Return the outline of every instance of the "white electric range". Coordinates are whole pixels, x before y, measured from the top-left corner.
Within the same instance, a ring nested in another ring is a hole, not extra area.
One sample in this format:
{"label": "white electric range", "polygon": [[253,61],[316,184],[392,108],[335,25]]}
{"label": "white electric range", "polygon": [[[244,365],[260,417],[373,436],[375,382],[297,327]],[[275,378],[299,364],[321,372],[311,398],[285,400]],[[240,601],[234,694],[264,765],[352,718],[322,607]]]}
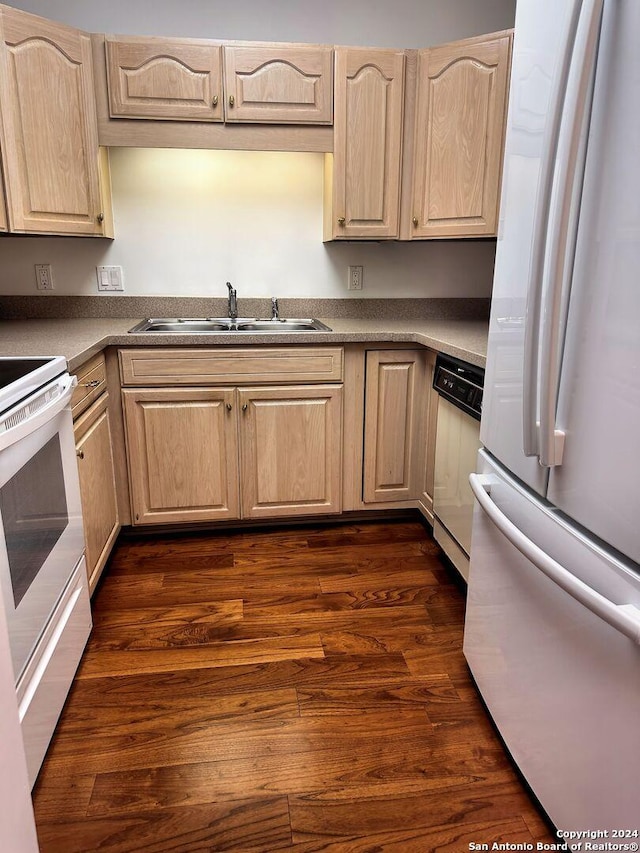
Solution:
{"label": "white electric range", "polygon": [[92,627],[84,555],[84,539],[70,400],[77,380],[68,374],[66,362],[62,357],[0,358],[0,597],[6,613],[19,710],[30,782],[34,783]]}

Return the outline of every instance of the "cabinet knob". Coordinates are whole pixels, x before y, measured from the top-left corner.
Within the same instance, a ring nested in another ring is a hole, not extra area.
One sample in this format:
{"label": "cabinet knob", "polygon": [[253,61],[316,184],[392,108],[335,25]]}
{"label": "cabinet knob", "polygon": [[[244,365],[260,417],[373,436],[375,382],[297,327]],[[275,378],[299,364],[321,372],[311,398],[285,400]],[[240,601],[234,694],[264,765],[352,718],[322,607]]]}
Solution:
{"label": "cabinet knob", "polygon": [[99,386],[101,384],[101,380],[92,380],[84,383],[80,383],[78,384],[82,387],[91,388],[95,388]]}
{"label": "cabinet knob", "polygon": [[234,107],[235,101],[235,99],[234,95],[230,95],[229,98],[229,105],[230,107]]}
{"label": "cabinet knob", "polygon": [[346,221],[346,219],[345,217],[342,217],[338,218],[338,223],[340,226],[344,226]]}
{"label": "cabinet knob", "polygon": [[217,94],[215,96],[214,94],[212,101],[212,105],[214,108],[218,106],[219,100],[219,98]]}
{"label": "cabinet knob", "polygon": [[412,219],[412,224],[413,222],[414,227],[417,227],[419,223],[419,221],[417,217],[415,215]]}
{"label": "cabinet knob", "polygon": [[97,215],[97,221],[100,225],[101,224],[104,222],[104,215],[102,212]]}
{"label": "cabinet knob", "polygon": [[245,412],[247,411],[248,405],[249,404],[245,403],[242,406],[242,411]]}
{"label": "cabinet knob", "polygon": [[226,403],[226,407],[227,411],[232,411],[232,404],[230,403]]}
{"label": "cabinet knob", "polygon": [[81,459],[84,459],[84,451],[80,450],[77,450],[76,453],[77,457]]}

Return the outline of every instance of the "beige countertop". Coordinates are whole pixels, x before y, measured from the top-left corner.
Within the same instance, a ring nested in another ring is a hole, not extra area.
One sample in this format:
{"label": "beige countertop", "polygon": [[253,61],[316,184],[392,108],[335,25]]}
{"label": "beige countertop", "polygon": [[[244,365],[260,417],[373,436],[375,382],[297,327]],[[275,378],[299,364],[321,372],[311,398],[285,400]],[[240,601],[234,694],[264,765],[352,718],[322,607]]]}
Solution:
{"label": "beige countertop", "polygon": [[128,330],[140,322],[139,318],[130,318],[5,320],[0,322],[0,356],[61,355],[67,359],[71,370],[77,369],[87,358],[108,346],[209,346],[268,344],[315,344],[367,342],[390,342],[415,343],[462,359],[479,366],[485,366],[488,329],[488,322],[479,320],[405,319],[370,319],[318,318],[331,328],[332,332],[246,333],[224,332],[220,333],[188,334],[142,333],[128,335]]}

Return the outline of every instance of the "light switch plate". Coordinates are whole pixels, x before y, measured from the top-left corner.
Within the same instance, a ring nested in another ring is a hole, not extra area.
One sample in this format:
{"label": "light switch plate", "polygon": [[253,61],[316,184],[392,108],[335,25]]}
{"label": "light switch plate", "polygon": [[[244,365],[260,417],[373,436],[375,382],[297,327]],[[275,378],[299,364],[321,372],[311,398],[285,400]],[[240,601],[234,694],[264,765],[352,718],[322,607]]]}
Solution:
{"label": "light switch plate", "polygon": [[98,290],[101,291],[111,292],[124,291],[123,271],[121,266],[110,265],[96,266]]}

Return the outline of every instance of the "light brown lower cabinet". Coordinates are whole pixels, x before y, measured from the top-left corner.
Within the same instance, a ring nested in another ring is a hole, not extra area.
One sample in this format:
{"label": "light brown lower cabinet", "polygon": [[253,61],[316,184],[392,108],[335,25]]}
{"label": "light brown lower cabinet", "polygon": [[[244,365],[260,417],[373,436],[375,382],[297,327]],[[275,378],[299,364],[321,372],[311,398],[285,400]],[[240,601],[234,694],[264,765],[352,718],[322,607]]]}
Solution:
{"label": "light brown lower cabinet", "polygon": [[[6,198],[3,180],[1,172],[0,173],[0,232],[6,232],[8,228],[6,210]],[[1,161],[1,150],[0,152],[0,163]]]}
{"label": "light brown lower cabinet", "polygon": [[87,571],[91,594],[95,588],[120,528],[116,495],[116,487],[108,406],[109,395],[104,393],[75,421],[74,426],[84,527]]}
{"label": "light brown lower cabinet", "polygon": [[311,385],[303,386],[248,388],[239,390],[242,499],[242,515],[246,518],[254,518],[339,513],[342,507],[342,385]]}
{"label": "light brown lower cabinet", "polygon": [[425,459],[420,437],[424,437],[424,399],[426,350],[380,350],[367,352],[366,364],[364,446],[363,497],[365,503],[384,503],[392,501],[410,501],[418,498],[421,488],[421,460]]}
{"label": "light brown lower cabinet", "polygon": [[334,513],[341,511],[342,429],[342,387],[338,385],[245,388],[144,388],[122,390],[133,518],[134,524],[143,524]]}
{"label": "light brown lower cabinet", "polygon": [[418,467],[420,482],[418,507],[427,520],[433,523],[433,503],[435,460],[435,449],[438,403],[438,393],[432,388],[436,357],[436,353],[432,351],[426,351],[424,355],[425,361],[425,379],[424,383],[425,397],[423,404],[422,426],[420,441],[420,450],[423,456],[418,455]]}
{"label": "light brown lower cabinet", "polygon": [[219,520],[239,517],[239,501],[237,455],[236,392],[234,388],[150,388],[122,390],[127,447],[133,524]]}

